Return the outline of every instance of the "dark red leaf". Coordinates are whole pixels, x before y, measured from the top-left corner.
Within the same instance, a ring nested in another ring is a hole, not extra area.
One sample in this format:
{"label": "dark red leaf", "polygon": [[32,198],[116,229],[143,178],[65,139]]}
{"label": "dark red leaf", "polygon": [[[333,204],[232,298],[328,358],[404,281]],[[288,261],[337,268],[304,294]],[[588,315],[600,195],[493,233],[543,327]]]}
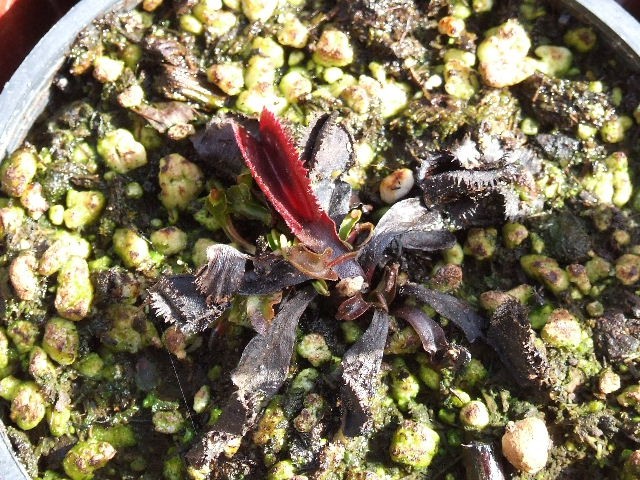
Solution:
{"label": "dark red leaf", "polygon": [[[349,252],[349,248],[338,237],[335,223],[321,207],[312,191],[308,173],[292,140],[284,128],[272,113],[265,109],[261,114],[259,131],[260,137],[256,138],[240,125],[234,124],[235,137],[243,157],[259,187],[298,239],[316,253],[322,253],[328,248],[332,248],[332,261]],[[361,275],[361,270],[353,260],[336,265],[335,271],[342,277]]]}
{"label": "dark red leaf", "polygon": [[360,292],[348,298],[341,303],[337,310],[336,317],[338,320],[351,321],[356,320],[374,306],[365,300]]}

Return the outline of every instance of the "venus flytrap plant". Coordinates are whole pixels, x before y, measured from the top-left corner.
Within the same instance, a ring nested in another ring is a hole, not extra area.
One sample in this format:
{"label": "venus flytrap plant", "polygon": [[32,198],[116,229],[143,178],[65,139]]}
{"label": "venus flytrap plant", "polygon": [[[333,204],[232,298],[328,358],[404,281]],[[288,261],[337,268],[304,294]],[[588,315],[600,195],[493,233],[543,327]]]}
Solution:
{"label": "venus flytrap plant", "polygon": [[[151,303],[157,314],[187,334],[204,330],[228,311],[237,316],[238,306],[247,311],[261,296],[270,295],[269,308],[279,302],[277,315],[247,315],[257,334],[247,345],[231,378],[237,389],[217,421],[186,456],[192,476],[207,475],[210,463],[257,424],[263,409],[285,382],[294,348],[297,323],[309,306],[341,321],[368,320],[368,327],[343,356],[341,366],[342,431],[347,436],[366,435],[372,425],[371,410],[392,314],[414,327],[427,355],[462,365],[471,357],[462,347],[451,347],[441,326],[418,306],[424,303],[461,329],[469,341],[484,340],[487,323],[467,303],[455,297],[406,280],[396,259],[402,249],[433,251],[450,249],[457,242],[449,229],[483,223],[482,207],[495,202],[492,212],[508,217],[519,208],[505,180],[517,172],[501,150],[485,151],[469,139],[452,152],[438,152],[418,171],[418,184],[424,191],[424,200],[414,196],[394,203],[375,226],[361,222],[361,212],[350,208],[351,187],[334,172],[344,173],[353,162],[353,141],[348,131],[327,114],[311,126],[302,155],[287,131],[271,112],[263,110],[257,128],[250,122],[229,121],[235,145],[230,144],[230,136],[221,123],[211,125],[215,131],[199,146],[214,151],[226,148],[226,157],[240,156],[248,166],[254,181],[296,239],[292,241],[276,229],[265,235],[273,253],[268,253],[224,230],[248,255],[227,244],[215,244],[207,248],[207,262],[196,274],[164,277],[150,290]],[[226,197],[232,191],[214,187],[207,198],[207,210],[220,222],[231,210]],[[246,191],[237,192],[247,205],[252,202],[248,182],[243,181],[237,187],[246,186]],[[314,301],[319,293],[332,299],[326,306]],[[267,219],[259,205],[252,206],[264,224]],[[472,171],[469,164],[484,164],[485,171]],[[501,327],[512,319],[503,313]]]}

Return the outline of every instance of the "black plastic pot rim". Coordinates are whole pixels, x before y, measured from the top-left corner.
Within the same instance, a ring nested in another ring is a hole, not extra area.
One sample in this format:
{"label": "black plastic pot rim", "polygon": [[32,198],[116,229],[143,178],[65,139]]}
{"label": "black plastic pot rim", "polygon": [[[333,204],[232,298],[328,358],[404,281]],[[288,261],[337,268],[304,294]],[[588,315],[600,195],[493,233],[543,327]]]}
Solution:
{"label": "black plastic pot rim", "polygon": [[[139,4],[140,0],[81,0],[41,39],[4,87],[0,95],[0,162],[21,145],[32,125],[45,108],[49,100],[53,78],[61,66],[72,44],[79,33],[90,26],[95,19],[113,11],[127,11]],[[640,24],[614,0],[561,0],[557,2],[584,22],[593,26],[606,40],[631,66],[640,71]],[[29,480],[29,476],[13,451],[4,426],[0,420],[0,477],[4,480]]]}

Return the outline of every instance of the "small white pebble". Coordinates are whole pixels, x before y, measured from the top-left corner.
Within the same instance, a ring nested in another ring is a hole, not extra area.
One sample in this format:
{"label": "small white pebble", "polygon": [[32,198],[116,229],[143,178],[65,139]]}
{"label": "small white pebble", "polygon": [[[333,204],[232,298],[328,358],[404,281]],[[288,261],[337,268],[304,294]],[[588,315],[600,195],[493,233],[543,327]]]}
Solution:
{"label": "small white pebble", "polygon": [[528,473],[536,473],[545,467],[548,459],[548,453],[551,446],[551,441],[544,421],[535,417],[530,417],[514,422],[510,422],[506,427],[506,431],[502,438],[502,453],[513,466],[519,470]]}
{"label": "small white pebble", "polygon": [[336,288],[339,294],[344,297],[350,297],[362,291],[363,287],[365,284],[363,276],[356,276],[342,279],[336,284]]}
{"label": "small white pebble", "polygon": [[122,75],[125,65],[123,61],[104,56],[98,56],[94,61],[94,68],[93,75],[100,83],[114,82]]}
{"label": "small white pebble", "polygon": [[395,171],[383,179],[380,185],[380,195],[382,200],[388,204],[393,204],[408,194],[415,184],[413,172],[407,168],[403,168]]}

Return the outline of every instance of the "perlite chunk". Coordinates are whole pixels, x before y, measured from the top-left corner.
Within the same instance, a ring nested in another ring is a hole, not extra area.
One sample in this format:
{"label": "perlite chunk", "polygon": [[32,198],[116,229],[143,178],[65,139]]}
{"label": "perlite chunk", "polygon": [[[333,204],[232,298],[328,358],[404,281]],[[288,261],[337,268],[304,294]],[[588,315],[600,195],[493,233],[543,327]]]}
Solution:
{"label": "perlite chunk", "polygon": [[173,255],[180,252],[186,248],[188,238],[186,233],[177,227],[166,227],[151,233],[150,238],[151,241],[155,250],[164,255]]}
{"label": "perlite chunk", "polygon": [[544,341],[551,346],[559,348],[574,349],[578,347],[582,340],[582,330],[578,321],[567,309],[555,309],[549,316],[541,332],[541,336]]}
{"label": "perlite chunk", "polygon": [[149,268],[152,264],[148,243],[144,238],[131,229],[127,228],[116,229],[113,235],[113,246],[115,253],[119,256],[126,267],[142,270]]}
{"label": "perlite chunk", "polygon": [[241,64],[237,62],[231,62],[229,63],[215,64],[209,67],[207,71],[207,76],[208,80],[220,88],[225,94],[232,96],[238,95],[243,89],[245,84],[244,79],[244,72]]}
{"label": "perlite chunk", "polygon": [[60,316],[70,320],[80,320],[84,318],[88,315],[93,298],[93,286],[90,280],[88,264],[85,259],[77,256],[72,256],[63,266],[60,270],[57,280],[58,285],[54,304],[57,311]]}
{"label": "perlite chunk", "polygon": [[58,402],[53,408],[47,410],[46,415],[50,433],[55,437],[59,437],[66,434],[70,433],[73,429],[70,422],[71,414],[71,410],[67,404],[57,404],[62,402]]}
{"label": "perlite chunk", "polygon": [[510,20],[488,31],[485,40],[481,42],[477,49],[477,56],[480,63],[479,70],[485,84],[492,87],[500,88],[510,86],[519,83],[531,75],[535,71],[536,61],[526,56],[531,46],[531,42],[526,31],[515,18]]}
{"label": "perlite chunk", "polygon": [[93,77],[101,83],[112,82],[116,81],[122,74],[124,70],[125,64],[123,61],[104,56],[98,56],[94,61]]}
{"label": "perlite chunk", "polygon": [[537,65],[537,69],[550,76],[560,76],[566,73],[571,67],[573,56],[570,50],[565,47],[549,45],[544,45],[536,48],[534,53],[541,59]]}
{"label": "perlite chunk", "polygon": [[533,254],[521,256],[520,262],[523,269],[527,275],[541,282],[553,292],[557,294],[566,290],[569,286],[569,277],[566,271],[560,267],[555,259],[541,255]]}
{"label": "perlite chunk", "polygon": [[10,157],[3,162],[0,168],[0,185],[6,194],[13,197],[20,197],[24,192],[29,184],[35,176],[37,169],[38,157],[28,148],[22,148],[13,153]]}
{"label": "perlite chunk", "polygon": [[394,433],[391,440],[390,453],[391,459],[396,462],[415,468],[427,468],[438,451],[439,439],[439,435],[434,430],[423,424],[408,420],[405,420],[399,428]]}
{"label": "perlite chunk", "polygon": [[45,351],[37,346],[30,351],[28,369],[30,376],[35,380],[37,384],[45,388],[54,384],[57,376],[55,365],[50,360]]}
{"label": "perlite chunk", "polygon": [[331,360],[332,356],[331,352],[323,336],[316,333],[311,333],[306,335],[305,335],[297,345],[297,353],[302,357],[306,359],[315,367],[317,367]]}
{"label": "perlite chunk", "polygon": [[34,346],[39,335],[39,329],[37,325],[27,320],[17,320],[10,323],[7,328],[7,335],[11,340],[19,353],[24,353],[30,351]]}
{"label": "perlite chunk", "polygon": [[310,93],[311,93],[313,86],[311,81],[302,71],[296,70],[292,70],[284,75],[279,84],[279,88],[282,93],[288,102],[293,103],[297,103],[300,98]]}
{"label": "perlite chunk", "polygon": [[309,34],[309,30],[295,15],[287,15],[277,34],[278,42],[282,45],[289,46],[295,48],[304,48],[308,42]]}
{"label": "perlite chunk", "polygon": [[140,143],[136,141],[132,133],[125,129],[117,129],[107,133],[104,137],[100,138],[97,143],[97,151],[103,159],[106,166],[118,173],[123,174],[147,164],[147,156],[145,147]]}
{"label": "perlite chunk", "polygon": [[597,165],[593,173],[582,178],[581,180],[582,186],[596,197],[599,202],[606,204],[612,204],[618,207],[625,205],[631,198],[633,187],[630,176],[627,155],[622,151],[612,153],[605,161],[604,164]]}
{"label": "perlite chunk", "polygon": [[20,198],[20,203],[27,211],[30,217],[36,220],[40,218],[44,212],[46,212],[49,206],[42,192],[42,184],[35,182],[27,185]]}
{"label": "perlite chunk", "polygon": [[103,468],[116,453],[116,451],[112,445],[106,442],[90,439],[85,441],[81,441],[71,448],[65,456],[63,462],[63,466],[65,473],[69,476],[71,480],[88,480],[92,479],[96,470]]}
{"label": "perlite chunk", "polygon": [[321,66],[330,67],[334,66],[341,67],[351,64],[353,62],[354,54],[353,49],[350,43],[349,38],[344,32],[334,29],[325,29],[322,33],[315,46],[315,50],[313,54],[313,60]]}
{"label": "perlite chunk", "polygon": [[160,339],[156,330],[152,323],[146,319],[140,308],[132,305],[121,304],[109,305],[105,315],[106,319],[110,322],[110,327],[101,336],[101,342],[117,352],[137,353],[142,347],[150,345],[160,346]]}
{"label": "perlite chunk", "polygon": [[17,386],[11,405],[10,418],[15,423],[23,430],[29,430],[35,428],[45,416],[46,410],[45,401],[37,385],[33,382],[25,382]]}
{"label": "perlite chunk", "polygon": [[182,415],[179,411],[158,411],[153,414],[152,421],[155,430],[160,433],[167,434],[173,434],[179,432],[184,425],[184,419]]}
{"label": "perlite chunk", "polygon": [[178,210],[184,209],[190,202],[194,200],[201,191],[204,185],[204,175],[198,166],[179,154],[175,153],[164,157],[160,161],[160,167],[158,179],[161,190],[159,197],[162,203],[172,216],[176,214]]}
{"label": "perlite chunk", "polygon": [[66,227],[72,230],[81,229],[97,220],[105,206],[106,202],[104,194],[99,191],[84,191],[68,190],[66,197],[66,209],[63,215],[64,222]]}
{"label": "perlite chunk", "polygon": [[9,267],[9,278],[18,298],[25,301],[33,301],[38,297],[40,289],[39,280],[36,271],[38,262],[35,256],[32,252],[24,252],[13,259]]}
{"label": "perlite chunk", "polygon": [[75,324],[71,321],[58,317],[54,317],[46,323],[42,345],[44,351],[54,360],[62,365],[69,365],[73,363],[77,357],[79,345],[79,336]]}
{"label": "perlite chunk", "polygon": [[278,68],[283,66],[285,62],[285,57],[284,50],[273,38],[260,36],[254,38],[251,43],[252,50],[259,56],[270,60],[273,66]]}
{"label": "perlite chunk", "polygon": [[241,111],[248,114],[259,114],[265,108],[277,113],[281,113],[288,104],[285,98],[280,95],[276,90],[273,85],[262,83],[240,93],[237,99],[236,108]]}
{"label": "perlite chunk", "polygon": [[278,0],[242,0],[241,3],[242,10],[244,14],[250,21],[255,22],[259,21],[263,22],[269,19],[273,15],[278,4]]}
{"label": "perlite chunk", "polygon": [[38,274],[45,276],[49,276],[55,273],[73,256],[78,256],[86,259],[90,256],[91,248],[89,242],[76,234],[71,234],[65,231],[60,231],[56,236],[56,240],[48,247],[40,258],[38,266]]}

